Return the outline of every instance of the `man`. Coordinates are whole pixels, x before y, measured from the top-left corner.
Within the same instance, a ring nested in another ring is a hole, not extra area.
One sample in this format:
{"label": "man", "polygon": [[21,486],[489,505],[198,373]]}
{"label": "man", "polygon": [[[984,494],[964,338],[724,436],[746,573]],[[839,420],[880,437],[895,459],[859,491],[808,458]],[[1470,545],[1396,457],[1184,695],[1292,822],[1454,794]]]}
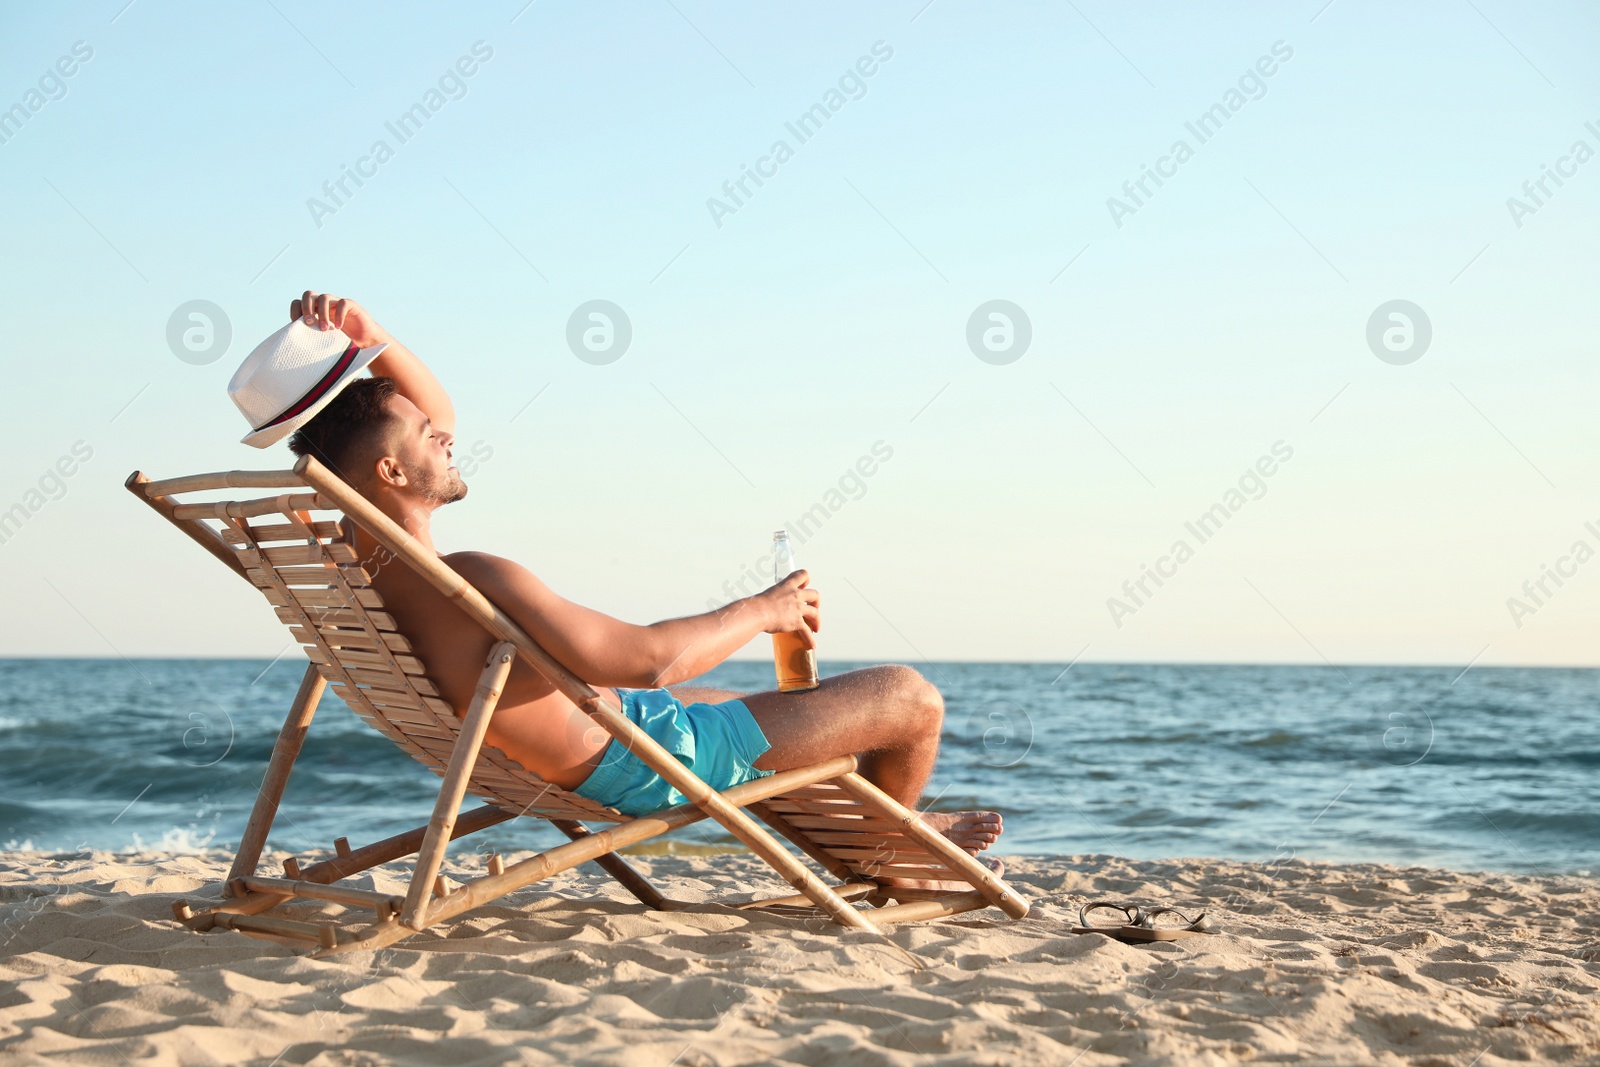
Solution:
{"label": "man", "polygon": [[[803,570],[765,591],[704,614],[637,627],[565,600],[524,567],[488,553],[465,551],[442,556],[568,669],[615,702],[632,719],[718,790],[761,776],[845,754],[859,755],[862,775],[914,810],[936,761],[944,709],[939,691],[908,666],[880,666],[831,677],[809,692],[744,694],[680,685],[712,668],[760,633],[798,632],[814,648],[821,599]],[[291,318],[320,331],[341,330],[370,360],[371,377],[353,379],[295,432],[288,444],[297,455],[314,455],[432,552],[432,511],[467,495],[467,488],[451,459],[455,410],[436,377],[353,301],[309,291],[291,303]],[[621,746],[532,668],[519,660],[513,668],[486,739],[545,780],[634,815],[685,801],[680,794]],[[354,545],[378,592],[449,703],[466,708],[494,638],[358,528]],[[991,845],[1003,829],[997,812],[923,813],[922,820],[974,855]]]}

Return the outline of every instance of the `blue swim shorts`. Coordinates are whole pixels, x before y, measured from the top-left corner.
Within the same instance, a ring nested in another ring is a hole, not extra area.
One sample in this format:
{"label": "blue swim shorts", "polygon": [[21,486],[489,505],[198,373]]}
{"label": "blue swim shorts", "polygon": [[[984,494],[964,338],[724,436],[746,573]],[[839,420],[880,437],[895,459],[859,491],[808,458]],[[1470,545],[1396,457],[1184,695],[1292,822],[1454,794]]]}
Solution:
{"label": "blue swim shorts", "polygon": [[[695,703],[684,705],[665,688],[651,689],[618,689],[622,713],[718,792],[774,772],[754,768],[753,763],[771,747],[745,703],[736,699],[717,704]],[[591,775],[573,792],[629,815],[638,816],[689,802],[686,797],[614,738]]]}

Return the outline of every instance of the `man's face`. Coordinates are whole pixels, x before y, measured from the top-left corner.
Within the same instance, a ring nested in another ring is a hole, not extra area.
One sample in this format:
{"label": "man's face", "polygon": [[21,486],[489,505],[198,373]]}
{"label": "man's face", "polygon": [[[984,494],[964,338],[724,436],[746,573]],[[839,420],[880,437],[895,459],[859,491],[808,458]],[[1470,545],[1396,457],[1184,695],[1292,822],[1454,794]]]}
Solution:
{"label": "man's face", "polygon": [[411,489],[431,505],[438,506],[462,499],[468,491],[458,469],[451,464],[452,435],[434,427],[428,417],[404,396],[394,395],[388,402],[389,411],[398,424],[398,440],[393,442],[394,455],[407,476]]}

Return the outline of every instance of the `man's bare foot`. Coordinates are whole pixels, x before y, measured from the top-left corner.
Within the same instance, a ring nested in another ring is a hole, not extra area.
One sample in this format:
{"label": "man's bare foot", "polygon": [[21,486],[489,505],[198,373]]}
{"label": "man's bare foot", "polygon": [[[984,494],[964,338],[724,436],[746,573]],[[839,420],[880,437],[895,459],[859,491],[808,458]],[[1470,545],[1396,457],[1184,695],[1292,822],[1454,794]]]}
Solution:
{"label": "man's bare foot", "polygon": [[1000,813],[987,811],[966,811],[953,813],[922,812],[920,818],[925,825],[943,835],[972,855],[990,847],[1003,831]]}

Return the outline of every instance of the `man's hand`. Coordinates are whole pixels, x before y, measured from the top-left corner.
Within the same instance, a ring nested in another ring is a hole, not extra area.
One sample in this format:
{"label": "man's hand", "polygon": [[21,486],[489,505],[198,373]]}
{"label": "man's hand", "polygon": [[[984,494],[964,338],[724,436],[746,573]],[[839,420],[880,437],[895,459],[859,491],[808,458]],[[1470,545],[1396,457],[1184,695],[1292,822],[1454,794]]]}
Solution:
{"label": "man's hand", "polygon": [[805,570],[799,570],[752,599],[758,602],[765,612],[763,630],[768,633],[798,632],[808,647],[816,648],[815,632],[819,629],[820,593],[808,586],[809,576]]}
{"label": "man's hand", "polygon": [[430,418],[434,428],[447,433],[454,433],[455,417],[453,406],[445,390],[428,368],[402,344],[375,322],[371,315],[355,301],[308,290],[290,304],[290,320],[301,319],[308,325],[323,330],[340,328],[358,347],[365,348],[385,343],[388,347],[370,364],[370,374],[393,378],[400,394],[410,400]]}
{"label": "man's hand", "polygon": [[364,348],[394,340],[373,319],[369,313],[353,300],[307,290],[302,296],[291,302],[290,319],[303,319],[307,324],[321,330],[340,329],[358,346]]}

